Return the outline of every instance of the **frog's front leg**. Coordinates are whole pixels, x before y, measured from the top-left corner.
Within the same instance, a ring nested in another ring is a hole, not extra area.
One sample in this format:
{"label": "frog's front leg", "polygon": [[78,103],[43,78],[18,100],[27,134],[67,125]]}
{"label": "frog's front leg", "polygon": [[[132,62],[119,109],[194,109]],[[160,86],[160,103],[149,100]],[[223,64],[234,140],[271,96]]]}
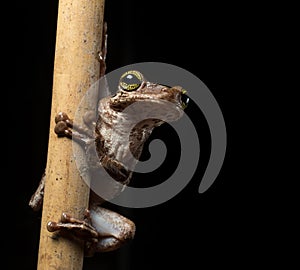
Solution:
{"label": "frog's front leg", "polygon": [[64,233],[71,234],[75,237],[85,241],[85,256],[90,257],[96,252],[105,252],[115,250],[133,238],[135,233],[135,226],[132,221],[119,214],[107,209],[94,205],[90,210],[86,210],[85,216],[83,220],[76,219],[65,213],[62,214],[61,222],[48,222],[47,229],[51,232],[60,231],[63,235]]}
{"label": "frog's front leg", "polygon": [[95,126],[95,117],[92,112],[88,112],[84,115],[83,120],[86,127],[84,126],[80,126],[75,124],[72,119],[69,118],[67,114],[63,112],[59,112],[56,116],[55,118],[55,122],[56,124],[54,130],[56,134],[60,137],[64,137],[64,136],[77,141],[78,142],[86,144],[88,142],[92,139],[93,140],[94,138],[93,133],[93,129]]}
{"label": "frog's front leg", "polygon": [[[69,118],[67,114],[63,112],[60,112],[56,115],[55,120],[56,125],[55,128],[55,133],[60,137],[67,137],[71,139],[74,139],[85,146],[89,143],[94,141],[93,131],[96,125],[95,120],[95,115],[92,111],[87,111],[83,117],[83,121],[86,127],[79,126],[73,123],[73,120]],[[29,206],[35,211],[39,211],[41,208],[43,203],[45,180],[47,175],[44,173],[41,179],[38,187],[35,192],[31,197],[29,202]]]}
{"label": "frog's front leg", "polygon": [[106,72],[106,63],[107,45],[107,24],[105,21],[103,25],[102,38],[102,42],[101,51],[99,52],[100,70],[100,77],[104,76]]}

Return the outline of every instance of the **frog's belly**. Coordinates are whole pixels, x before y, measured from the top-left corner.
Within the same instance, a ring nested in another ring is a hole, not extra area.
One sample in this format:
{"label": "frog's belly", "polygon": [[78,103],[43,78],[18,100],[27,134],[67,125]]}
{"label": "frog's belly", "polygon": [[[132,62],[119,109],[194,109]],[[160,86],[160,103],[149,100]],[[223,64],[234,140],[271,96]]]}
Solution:
{"label": "frog's belly", "polygon": [[122,192],[127,184],[128,184],[129,180],[123,183],[121,183],[117,181],[111,176],[109,174],[104,168],[100,166],[99,168],[95,169],[93,169],[90,173],[90,186],[91,190],[104,200],[108,201],[112,199]]}

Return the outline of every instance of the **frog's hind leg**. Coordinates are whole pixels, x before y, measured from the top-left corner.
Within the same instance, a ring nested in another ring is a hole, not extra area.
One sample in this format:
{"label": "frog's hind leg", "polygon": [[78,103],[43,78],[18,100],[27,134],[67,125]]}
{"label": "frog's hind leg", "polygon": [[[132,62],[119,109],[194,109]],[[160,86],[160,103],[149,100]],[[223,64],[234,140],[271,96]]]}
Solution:
{"label": "frog's hind leg", "polygon": [[93,208],[90,210],[86,210],[84,217],[82,220],[74,218],[66,213],[62,213],[61,219],[59,222],[49,221],[47,225],[48,232],[60,232],[60,234],[65,236],[83,240],[85,243],[85,256],[89,257],[93,256],[95,252],[105,252],[117,249],[134,237],[135,231],[135,226],[132,221],[119,214],[107,209],[98,206]]}
{"label": "frog's hind leg", "polygon": [[34,211],[38,211],[41,209],[43,202],[44,194],[44,190],[46,175],[47,174],[43,173],[42,177],[39,183],[38,187],[35,192],[31,197],[30,202],[29,200],[29,205]]}
{"label": "frog's hind leg", "polygon": [[95,206],[90,209],[90,214],[92,226],[96,229],[99,234],[99,238],[94,250],[91,249],[86,251],[87,256],[94,252],[105,252],[115,250],[122,246],[133,238],[135,234],[135,225],[132,221],[125,217],[115,212],[99,206]]}

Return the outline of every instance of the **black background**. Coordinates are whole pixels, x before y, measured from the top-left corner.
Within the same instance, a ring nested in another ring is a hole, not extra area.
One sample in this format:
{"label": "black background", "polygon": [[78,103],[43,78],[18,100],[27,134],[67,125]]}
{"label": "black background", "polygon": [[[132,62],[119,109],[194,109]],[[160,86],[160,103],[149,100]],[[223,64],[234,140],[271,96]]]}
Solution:
{"label": "black background", "polygon": [[[268,227],[264,222],[265,213],[261,214],[267,206],[261,206],[257,212],[257,185],[251,175],[255,160],[251,160],[251,167],[244,168],[245,163],[249,163],[250,147],[247,126],[249,122],[249,114],[244,110],[253,90],[253,79],[260,76],[257,68],[253,68],[256,58],[257,47],[262,43],[263,32],[257,22],[265,14],[261,6],[235,5],[226,2],[168,1],[105,1],[105,19],[108,24],[108,45],[107,66],[108,72],[128,64],[147,61],[168,63],[184,68],[198,77],[211,91],[220,106],[226,123],[228,140],[226,157],[221,172],[212,186],[203,194],[198,194],[198,187],[209,156],[209,135],[205,120],[201,112],[192,107],[188,109],[200,131],[201,145],[203,151],[197,172],[186,188],[175,197],[162,205],[144,209],[133,209],[119,208],[118,211],[135,221],[137,227],[136,238],[126,246],[114,252],[96,255],[84,260],[84,269],[151,269],[170,268],[182,265],[187,268],[200,268],[207,264],[212,267],[221,263],[222,267],[233,267],[256,266],[260,260],[267,261],[265,251],[272,241]],[[15,42],[13,72],[16,76],[11,92],[14,96],[15,111],[19,120],[10,127],[18,129],[11,145],[9,157],[17,167],[10,170],[11,178],[9,184],[14,198],[11,204],[17,212],[10,212],[10,221],[13,225],[13,238],[9,245],[10,255],[7,257],[11,266],[22,266],[22,269],[36,269],[38,252],[39,234],[41,213],[35,213],[28,207],[28,201],[35,190],[46,165],[46,161],[50,113],[57,10],[57,1],[44,0],[18,3],[11,14],[12,18],[18,22],[13,28]],[[161,128],[156,134],[163,136],[165,129]]]}

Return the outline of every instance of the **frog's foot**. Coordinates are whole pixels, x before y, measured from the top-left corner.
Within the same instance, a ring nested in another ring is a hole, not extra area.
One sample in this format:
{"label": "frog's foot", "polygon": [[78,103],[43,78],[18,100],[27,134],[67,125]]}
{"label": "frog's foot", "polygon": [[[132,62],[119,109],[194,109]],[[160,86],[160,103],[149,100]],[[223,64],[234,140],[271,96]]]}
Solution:
{"label": "frog's foot", "polygon": [[75,139],[77,141],[86,143],[92,139],[93,139],[93,132],[92,127],[96,126],[95,125],[94,116],[93,118],[91,112],[86,113],[83,118],[84,124],[88,127],[81,126],[74,124],[73,120],[69,118],[67,114],[63,112],[59,112],[55,117],[55,121],[56,125],[54,130],[56,134],[60,137],[67,137],[71,139]]}
{"label": "frog's foot", "polygon": [[83,220],[80,220],[70,216],[70,215],[66,213],[62,213],[61,219],[59,222],[49,221],[47,225],[47,229],[51,232],[60,231],[62,235],[74,236],[75,238],[80,239],[91,242],[98,242],[98,233],[94,227],[90,224],[88,216],[88,210],[86,210],[86,212],[85,216]]}

